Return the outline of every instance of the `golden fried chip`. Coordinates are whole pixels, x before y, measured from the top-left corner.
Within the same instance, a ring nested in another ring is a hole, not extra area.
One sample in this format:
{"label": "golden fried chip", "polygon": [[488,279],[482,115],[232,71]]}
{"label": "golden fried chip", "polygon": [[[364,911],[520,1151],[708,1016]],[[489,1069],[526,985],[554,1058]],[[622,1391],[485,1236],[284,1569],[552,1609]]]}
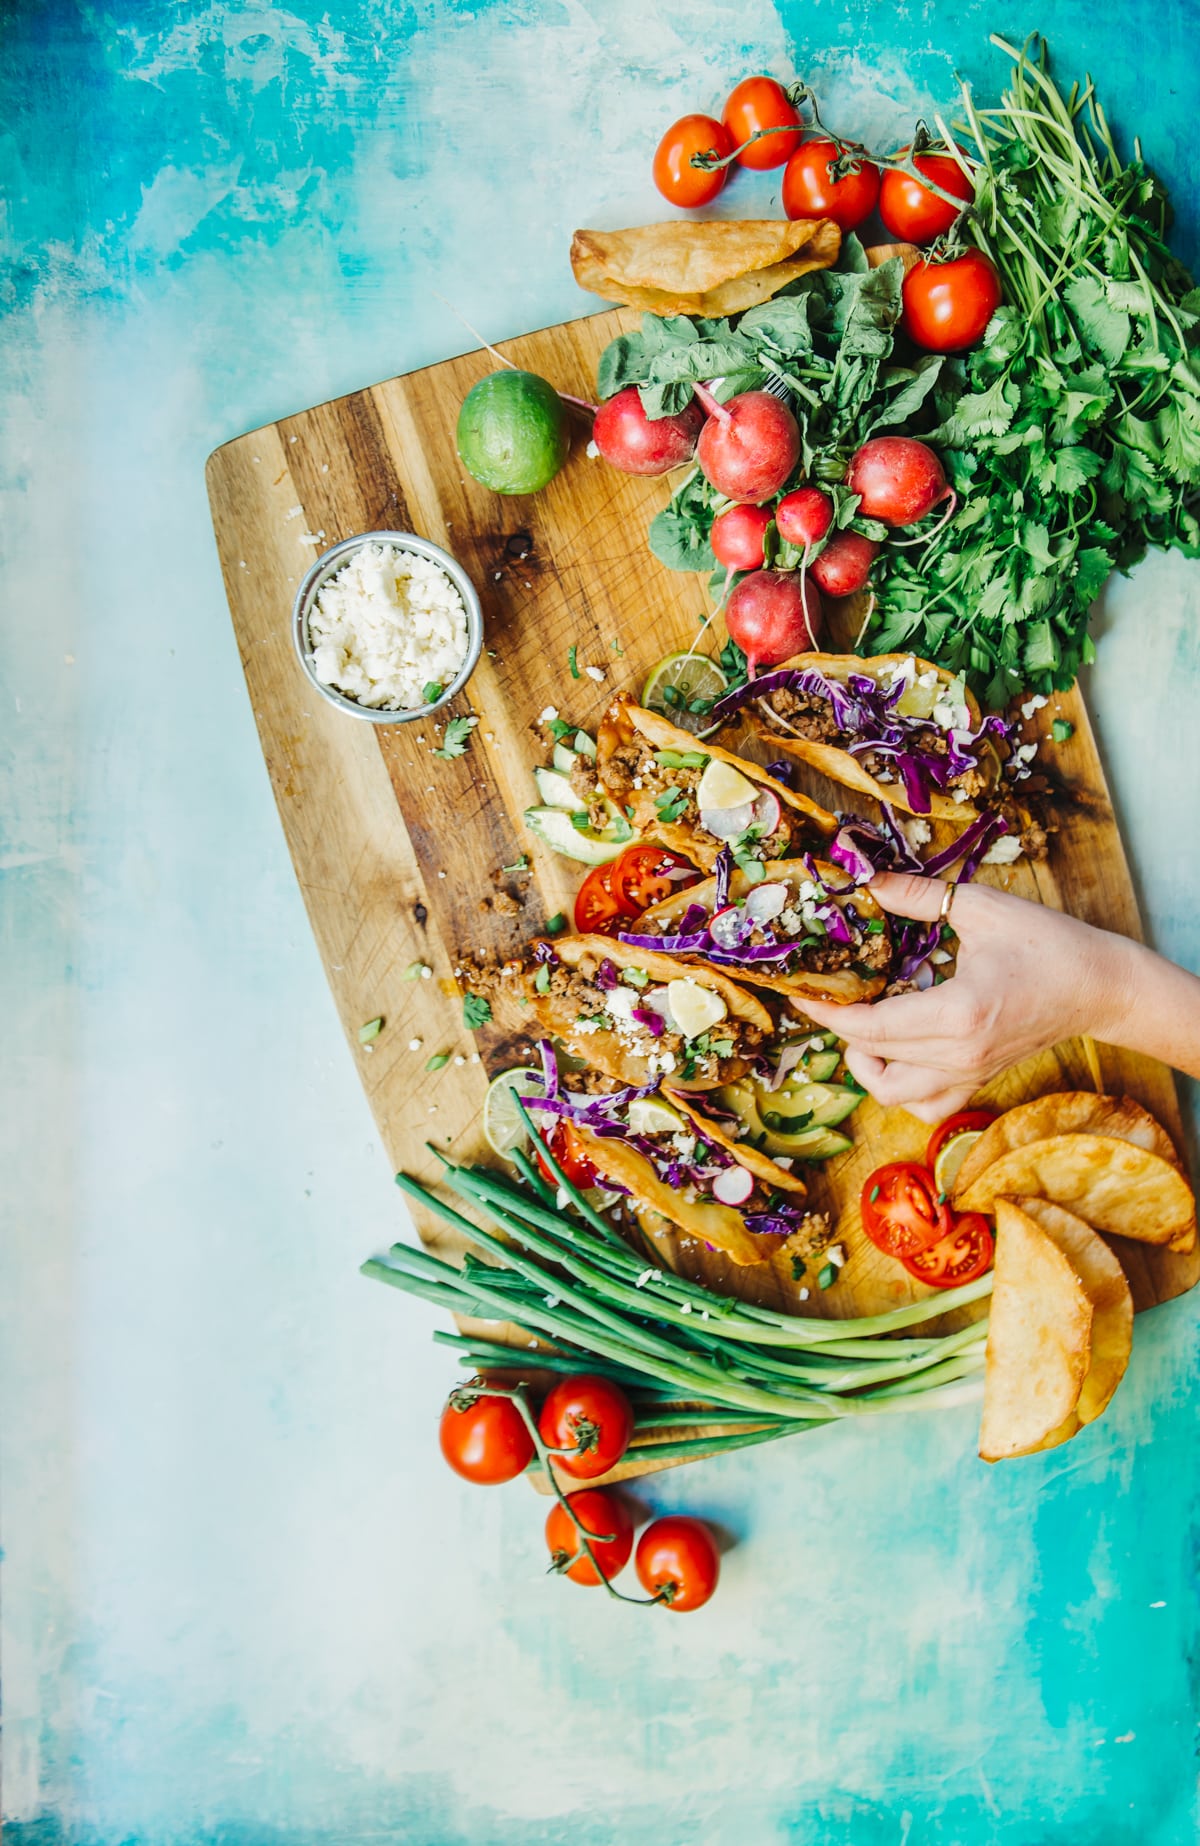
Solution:
{"label": "golden fried chip", "polygon": [[1062,1424],[1039,1445],[1047,1449],[1067,1440],[1104,1411],[1127,1369],[1133,1341],[1133,1301],[1125,1274],[1114,1252],[1090,1226],[1074,1214],[1043,1199],[1023,1198],[1013,1201],[1048,1234],[1071,1263],[1092,1305],[1091,1361],[1076,1405]]}
{"label": "golden fried chip", "polygon": [[608,300],[663,316],[683,314],[717,318],[738,313],[771,298],[788,283],[810,271],[829,267],[839,254],[841,235],[837,225],[825,220],[790,222],[786,220],[710,221],[680,220],[615,231],[576,230],[571,247],[571,263],[578,284]]}
{"label": "golden fried chip", "polygon": [[997,1233],[995,1274],[987,1344],[979,1454],[990,1462],[1036,1451],[1074,1412],[1089,1369],[1093,1307],[1070,1261],[1047,1232],[1009,1198],[996,1200]]}
{"label": "golden fried chip", "polygon": [[989,1126],[967,1154],[959,1170],[955,1186],[956,1195],[971,1185],[993,1161],[1014,1147],[1058,1135],[1081,1132],[1105,1135],[1130,1142],[1178,1167],[1180,1163],[1170,1137],[1151,1114],[1131,1098],[1109,1096],[1090,1091],[1069,1091],[1046,1094],[1011,1108]]}
{"label": "golden fried chip", "polygon": [[1156,1154],[1110,1135],[1079,1132],[1055,1135],[1008,1149],[965,1187],[956,1182],[953,1200],[956,1210],[990,1212],[998,1196],[1037,1196],[1068,1208],[1097,1230],[1179,1250],[1191,1248],[1195,1238],[1195,1204],[1191,1190],[1179,1169]]}

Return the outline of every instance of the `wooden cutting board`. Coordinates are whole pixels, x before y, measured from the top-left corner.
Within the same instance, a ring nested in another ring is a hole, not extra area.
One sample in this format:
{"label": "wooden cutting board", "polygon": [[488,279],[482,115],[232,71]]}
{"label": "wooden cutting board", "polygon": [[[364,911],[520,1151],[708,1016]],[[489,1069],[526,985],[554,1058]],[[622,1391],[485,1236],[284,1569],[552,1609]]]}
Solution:
{"label": "wooden cutting board", "polygon": [[[478,1124],[488,1074],[522,1060],[528,1045],[493,1028],[467,1033],[453,973],[464,948],[509,953],[557,911],[569,912],[583,870],[543,849],[522,826],[522,810],[536,799],[530,771],[550,753],[539,714],[548,706],[592,731],[615,690],[639,692],[648,669],[670,650],[691,646],[708,603],[702,578],[666,571],[647,549],[646,524],[669,494],[665,481],[628,478],[587,454],[588,429],[580,418],[568,464],[542,493],[523,498],[494,495],[465,474],[454,448],[461,399],[495,363],[479,351],[326,403],[227,443],[209,459],[207,475],[215,532],[247,685],[292,858],[343,1025],[390,1160],[431,1184],[438,1175],[427,1139],[461,1159],[489,1158]],[[484,610],[487,650],[454,712],[479,716],[467,754],[450,762],[434,758],[442,728],[425,722],[380,728],[341,714],[311,688],[293,653],[289,620],[296,587],[317,554],[341,538],[380,528],[422,533],[456,555],[477,585]],[[813,1175],[812,1204],[834,1210],[850,1257],[835,1286],[801,1301],[786,1258],[745,1270],[691,1240],[663,1239],[665,1259],[714,1287],[797,1311],[842,1317],[885,1310],[926,1292],[863,1237],[856,1204],[863,1177],[882,1160],[920,1157],[928,1131],[903,1112],[866,1100],[851,1119],[855,1149]],[[1077,691],[1053,698],[1028,728],[1044,740],[1056,715],[1074,724],[1071,741],[1045,750],[1069,789],[1048,864],[985,869],[988,880],[1134,938],[1142,934],[1134,891],[1084,702]],[[1022,1065],[990,1085],[985,1098],[999,1108],[1051,1089],[1096,1087],[1136,1097],[1183,1144],[1174,1076],[1154,1060],[1073,1041]],[[504,355],[571,393],[591,397],[600,350],[638,317],[618,309],[509,341]],[[1200,1258],[1124,1242],[1120,1249],[1139,1309],[1184,1292],[1200,1275]],[[442,1255],[456,1248],[443,1226],[417,1217],[422,1240]],[[808,791],[834,808],[857,801],[813,776]],[[379,1015],[386,1023],[371,1047],[360,1046],[358,1028]],[[574,645],[580,669],[598,667],[603,678],[571,678],[567,652]],[[416,960],[432,967],[431,979],[404,979]],[[444,1051],[451,1062],[427,1074],[427,1058]]]}

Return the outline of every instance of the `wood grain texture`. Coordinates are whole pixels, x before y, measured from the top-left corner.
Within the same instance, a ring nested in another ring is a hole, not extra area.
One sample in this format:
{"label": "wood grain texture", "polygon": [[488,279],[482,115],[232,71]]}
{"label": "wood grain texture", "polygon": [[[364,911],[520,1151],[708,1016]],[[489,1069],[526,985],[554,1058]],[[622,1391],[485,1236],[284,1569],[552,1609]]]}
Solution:
{"label": "wood grain texture", "polygon": [[[577,421],[571,456],[559,476],[536,497],[498,497],[469,478],[455,455],[455,423],[463,396],[494,364],[482,351],[382,383],[234,440],[209,458],[208,485],[222,568],[255,718],[296,872],[338,1009],[389,1158],[428,1182],[437,1178],[427,1139],[463,1160],[487,1156],[477,1122],[488,1073],[522,1060],[529,1048],[522,1035],[466,1032],[453,974],[463,950],[509,951],[572,901],[581,872],[534,842],[520,820],[550,741],[537,717],[548,706],[593,730],[614,690],[639,691],[648,668],[670,649],[691,645],[708,604],[701,578],[667,572],[646,549],[646,523],[668,496],[665,482],[624,477],[586,453],[587,427]],[[479,716],[468,752],[451,762],[435,759],[443,724],[368,725],[340,713],[314,692],[293,656],[289,619],[295,589],[317,552],[356,532],[390,528],[421,533],[455,553],[480,591],[487,648],[454,712]],[[682,1235],[658,1240],[664,1260],[713,1286],[797,1311],[842,1317],[880,1311],[926,1293],[862,1237],[856,1201],[864,1176],[883,1159],[920,1157],[928,1131],[905,1113],[866,1100],[852,1119],[854,1150],[813,1175],[812,1204],[833,1209],[850,1257],[836,1286],[802,1301],[785,1259],[742,1270]],[[1077,691],[1056,697],[1032,719],[1028,733],[1047,740],[1054,716],[1070,719],[1073,738],[1044,752],[1065,785],[1049,864],[985,869],[990,881],[1134,938],[1141,934],[1136,900],[1087,712]],[[587,398],[603,345],[638,317],[619,310],[527,335],[501,349],[517,364]],[[1096,1049],[1103,1088],[1137,1097],[1183,1146],[1174,1076],[1159,1063],[1102,1045]],[[1073,1041],[1005,1073],[984,1094],[998,1108],[1051,1089],[1094,1087],[1086,1047]],[[1200,1258],[1125,1243],[1120,1249],[1139,1309],[1182,1292],[1200,1275]],[[838,808],[856,799],[804,771],[806,792]],[[423,1241],[443,1255],[456,1247],[434,1221],[417,1219]],[[604,681],[569,676],[566,650],[574,645],[581,665],[601,668]],[[386,1025],[370,1048],[358,1044],[358,1027],[380,1014]],[[452,1061],[427,1074],[427,1057],[444,1051]],[[429,978],[405,978],[417,960],[431,968]],[[531,870],[505,872],[526,854]]]}

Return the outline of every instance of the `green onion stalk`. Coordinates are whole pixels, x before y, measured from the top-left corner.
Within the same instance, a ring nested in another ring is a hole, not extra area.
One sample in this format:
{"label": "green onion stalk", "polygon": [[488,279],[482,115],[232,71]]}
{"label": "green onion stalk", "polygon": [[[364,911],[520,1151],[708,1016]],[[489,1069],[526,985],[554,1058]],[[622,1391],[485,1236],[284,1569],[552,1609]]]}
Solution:
{"label": "green onion stalk", "polygon": [[[488,1168],[455,1165],[441,1156],[454,1205],[404,1172],[395,1181],[408,1196],[460,1233],[470,1247],[461,1269],[406,1243],[363,1265],[362,1273],[463,1318],[514,1324],[532,1337],[525,1349],[476,1333],[436,1333],[475,1373],[517,1375],[523,1385],[547,1388],[556,1375],[582,1369],[599,1372],[625,1388],[636,1412],[631,1453],[665,1461],[752,1445],[820,1428],[840,1418],[948,1406],[977,1393],[984,1355],[987,1321],[974,1321],[950,1335],[909,1334],[923,1323],[983,1300],[991,1290],[991,1275],[929,1299],[871,1317],[840,1321],[801,1318],[721,1295],[644,1259],[565,1175],[553,1155],[538,1144],[569,1208],[561,1210],[523,1158],[531,1178],[509,1179]],[[706,1436],[675,1434],[710,1426]]]}

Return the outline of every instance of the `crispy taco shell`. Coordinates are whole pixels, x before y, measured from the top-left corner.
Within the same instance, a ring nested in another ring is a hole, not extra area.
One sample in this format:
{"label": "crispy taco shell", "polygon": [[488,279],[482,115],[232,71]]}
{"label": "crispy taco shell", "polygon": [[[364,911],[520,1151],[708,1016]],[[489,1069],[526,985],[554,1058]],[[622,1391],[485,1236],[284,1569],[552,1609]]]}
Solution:
{"label": "crispy taco shell", "polygon": [[[777,973],[768,963],[758,968],[736,969],[736,979],[797,1000],[809,998],[844,1004],[873,999],[886,986],[889,975],[881,970],[863,974],[850,967],[821,972]],[[691,903],[710,904],[715,897],[716,879],[712,878],[681,891],[649,908],[635,924],[630,924],[630,933],[680,921]],[[785,882],[793,891],[811,878],[802,859],[770,861],[764,867],[764,882]],[[889,919],[866,887],[857,887],[851,899],[829,898],[835,906],[851,900],[864,920],[883,920],[887,932]],[[730,901],[742,899],[753,886],[742,871],[736,869],[729,880]],[[838,867],[815,859],[815,865],[823,880],[838,887],[845,882],[846,873]],[[702,956],[680,956],[668,959],[716,971]]]}
{"label": "crispy taco shell", "polygon": [[[577,1124],[577,1131],[587,1150],[587,1155],[603,1180],[627,1188],[635,1205],[662,1214],[682,1230],[718,1248],[738,1265],[752,1265],[766,1260],[779,1246],[779,1238],[759,1237],[747,1229],[741,1211],[714,1201],[690,1201],[660,1178],[649,1160],[636,1149],[617,1139],[597,1136]],[[709,1125],[704,1123],[704,1133],[709,1134]],[[672,1100],[682,1103],[677,1093]]]}
{"label": "crispy taco shell", "polygon": [[995,1272],[986,1349],[984,1396],[978,1452],[985,1461],[996,1461],[1036,1451],[1075,1414],[1090,1363],[1093,1319],[1093,1305],[1069,1258],[1050,1235],[1010,1198],[1000,1198],[996,1204],[997,1232]]}
{"label": "crispy taco shell", "polygon": [[953,1200],[956,1210],[991,1212],[999,1196],[1038,1196],[1069,1209],[1098,1231],[1181,1250],[1193,1248],[1196,1228],[1194,1195],[1178,1167],[1154,1153],[1111,1135],[1076,1132],[1054,1135],[1008,1149],[965,1188],[956,1183]]}
{"label": "crispy taco shell", "polygon": [[[838,745],[814,741],[789,733],[786,720],[777,715],[768,719],[762,708],[766,700],[746,708],[747,719],[754,731],[786,754],[811,766],[836,783],[910,813],[916,813],[907,796],[902,779],[883,784],[868,772],[858,757]],[[829,679],[844,681],[854,674],[884,681],[890,669],[913,658],[918,674],[934,671],[945,686],[951,685],[955,676],[931,663],[904,653],[865,658],[854,655],[808,653],[793,657],[778,669],[817,669]],[[973,801],[957,802],[949,795],[935,789],[930,791],[930,818],[964,824],[977,816],[979,809]],[[994,782],[1000,775],[1000,759],[989,742],[981,750],[981,759],[992,768]],[[975,699],[967,692],[966,701],[973,730],[978,728],[981,716]]]}
{"label": "crispy taco shell", "polygon": [[840,824],[835,816],[802,794],[792,791],[756,764],[744,760],[713,743],[701,741],[658,714],[633,703],[626,695],[617,695],[606,712],[597,732],[597,775],[603,787],[620,808],[631,807],[634,827],[644,836],[688,857],[710,871],[723,843],[700,831],[693,823],[664,823],[660,819],[650,790],[628,788],[614,780],[611,766],[615,751],[639,735],[652,749],[702,753],[732,765],[761,790],[771,791],[788,815],[796,818],[805,830],[831,838]]}
{"label": "crispy taco shell", "polygon": [[[725,1002],[729,1015],[769,1033],[773,1026],[772,1016],[757,998],[745,992],[726,976],[711,969],[681,968],[678,959],[631,948],[607,937],[583,935],[558,939],[551,945],[561,963],[576,969],[589,955],[608,960],[620,968],[635,967],[646,970],[655,985],[664,985],[685,975],[718,993]],[[509,964],[521,996],[528,1000],[528,1009],[546,1034],[560,1039],[570,1053],[585,1060],[590,1066],[624,1083],[641,1085],[651,1077],[645,1060],[624,1044],[616,1033],[603,1030],[581,1034],[577,1028],[578,1010],[553,993],[539,994],[533,984],[535,969]],[[711,1077],[676,1078],[674,1087],[699,1090],[717,1087],[749,1069],[747,1061],[736,1056],[718,1060],[718,1072]]]}
{"label": "crispy taco shell", "polygon": [[688,1100],[687,1096],[664,1084],[663,1092],[678,1108],[692,1120],[708,1139],[719,1145],[757,1178],[775,1189],[803,1195],[807,1193],[807,1184],[801,1176],[779,1165],[771,1157],[746,1143],[733,1140],[726,1131]]}
{"label": "crispy taco shell", "polygon": [[1104,1135],[1130,1142],[1179,1168],[1180,1163],[1170,1137],[1153,1116],[1132,1098],[1108,1096],[1091,1091],[1052,1092],[1010,1108],[989,1125],[965,1157],[955,1179],[955,1195],[968,1189],[992,1163],[1013,1148],[1054,1136],[1080,1132]]}
{"label": "crispy taco shell", "polygon": [[719,221],[678,220],[616,231],[578,230],[573,236],[570,258],[577,283],[605,299],[662,316],[679,315],[721,317],[739,313],[771,298],[787,284],[810,271],[829,267],[839,254],[841,236],[837,225],[826,220],[788,222],[777,220]]}
{"label": "crispy taco shell", "polygon": [[1052,1238],[1074,1268],[1092,1306],[1090,1359],[1077,1404],[1065,1420],[1038,1445],[1043,1450],[1064,1442],[1103,1412],[1124,1375],[1132,1349],[1134,1308],[1128,1281],[1114,1252],[1084,1220],[1047,1200],[1026,1197],[1011,1201]]}

